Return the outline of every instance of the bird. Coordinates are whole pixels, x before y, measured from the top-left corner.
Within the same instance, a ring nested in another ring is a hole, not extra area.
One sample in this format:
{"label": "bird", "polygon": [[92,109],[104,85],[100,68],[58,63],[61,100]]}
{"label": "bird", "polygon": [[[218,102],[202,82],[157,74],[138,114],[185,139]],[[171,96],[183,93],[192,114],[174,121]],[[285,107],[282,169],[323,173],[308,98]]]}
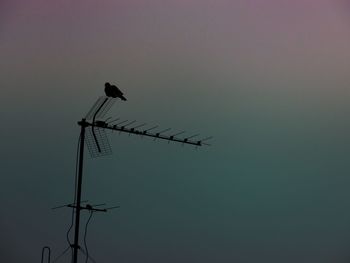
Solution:
{"label": "bird", "polygon": [[106,82],[105,85],[105,93],[107,97],[118,98],[119,98],[124,101],[128,100],[123,96],[123,92],[117,87],[118,86],[112,85],[108,82]]}

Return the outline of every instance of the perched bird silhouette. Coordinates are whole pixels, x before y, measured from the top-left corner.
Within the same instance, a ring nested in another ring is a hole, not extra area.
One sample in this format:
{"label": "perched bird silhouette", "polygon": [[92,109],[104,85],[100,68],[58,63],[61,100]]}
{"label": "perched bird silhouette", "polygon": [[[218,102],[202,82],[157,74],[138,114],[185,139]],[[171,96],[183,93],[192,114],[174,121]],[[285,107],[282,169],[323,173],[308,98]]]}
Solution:
{"label": "perched bird silhouette", "polygon": [[105,92],[106,96],[114,98],[119,98],[124,101],[128,100],[123,96],[123,92],[116,86],[111,84],[107,82],[105,84]]}

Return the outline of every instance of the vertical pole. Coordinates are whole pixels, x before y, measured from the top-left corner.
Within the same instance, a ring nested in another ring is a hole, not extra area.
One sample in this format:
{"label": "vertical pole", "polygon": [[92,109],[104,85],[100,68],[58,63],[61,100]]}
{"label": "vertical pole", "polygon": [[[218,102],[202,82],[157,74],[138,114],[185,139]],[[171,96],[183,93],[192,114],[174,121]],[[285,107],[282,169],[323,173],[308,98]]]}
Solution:
{"label": "vertical pole", "polygon": [[82,119],[82,121],[78,123],[81,127],[80,140],[79,161],[79,166],[78,175],[76,203],[75,224],[75,233],[74,237],[73,254],[73,263],[77,263],[78,261],[79,238],[80,213],[81,209],[80,205],[81,203],[82,181],[83,172],[84,148],[85,133],[85,129],[87,126],[85,119]]}

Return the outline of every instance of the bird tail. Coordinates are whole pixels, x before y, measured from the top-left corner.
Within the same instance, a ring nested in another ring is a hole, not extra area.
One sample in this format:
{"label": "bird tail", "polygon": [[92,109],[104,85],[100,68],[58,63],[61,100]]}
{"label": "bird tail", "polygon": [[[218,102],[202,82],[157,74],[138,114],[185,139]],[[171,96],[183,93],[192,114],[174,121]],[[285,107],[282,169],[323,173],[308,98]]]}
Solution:
{"label": "bird tail", "polygon": [[127,100],[122,94],[120,97],[123,101],[127,101]]}

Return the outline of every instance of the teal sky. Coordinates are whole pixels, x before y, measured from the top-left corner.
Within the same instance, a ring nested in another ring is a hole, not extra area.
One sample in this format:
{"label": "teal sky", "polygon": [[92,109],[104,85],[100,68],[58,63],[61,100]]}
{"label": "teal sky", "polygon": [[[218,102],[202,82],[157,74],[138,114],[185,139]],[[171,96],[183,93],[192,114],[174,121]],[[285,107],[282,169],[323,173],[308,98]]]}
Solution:
{"label": "teal sky", "polygon": [[[109,115],[161,126],[214,137],[211,147],[199,149],[110,133],[113,155],[102,159],[92,159],[86,154],[83,196],[93,203],[121,204],[121,209],[93,216],[89,230],[88,245],[91,256],[98,262],[198,262],[341,263],[349,261],[350,231],[349,124],[350,76],[350,6],[347,0],[233,0],[229,1],[189,0],[166,1],[64,0],[58,1],[36,0],[3,0],[0,4],[0,93],[2,128],[0,194],[2,211],[0,219],[0,262],[39,262],[42,246],[50,245],[53,259],[67,247],[65,235],[70,222],[69,209],[51,210],[54,206],[70,202],[73,196],[75,154],[79,132],[78,122],[103,92],[103,84],[107,81],[118,85],[129,101],[115,104]],[[70,262],[69,253],[58,262]]]}

